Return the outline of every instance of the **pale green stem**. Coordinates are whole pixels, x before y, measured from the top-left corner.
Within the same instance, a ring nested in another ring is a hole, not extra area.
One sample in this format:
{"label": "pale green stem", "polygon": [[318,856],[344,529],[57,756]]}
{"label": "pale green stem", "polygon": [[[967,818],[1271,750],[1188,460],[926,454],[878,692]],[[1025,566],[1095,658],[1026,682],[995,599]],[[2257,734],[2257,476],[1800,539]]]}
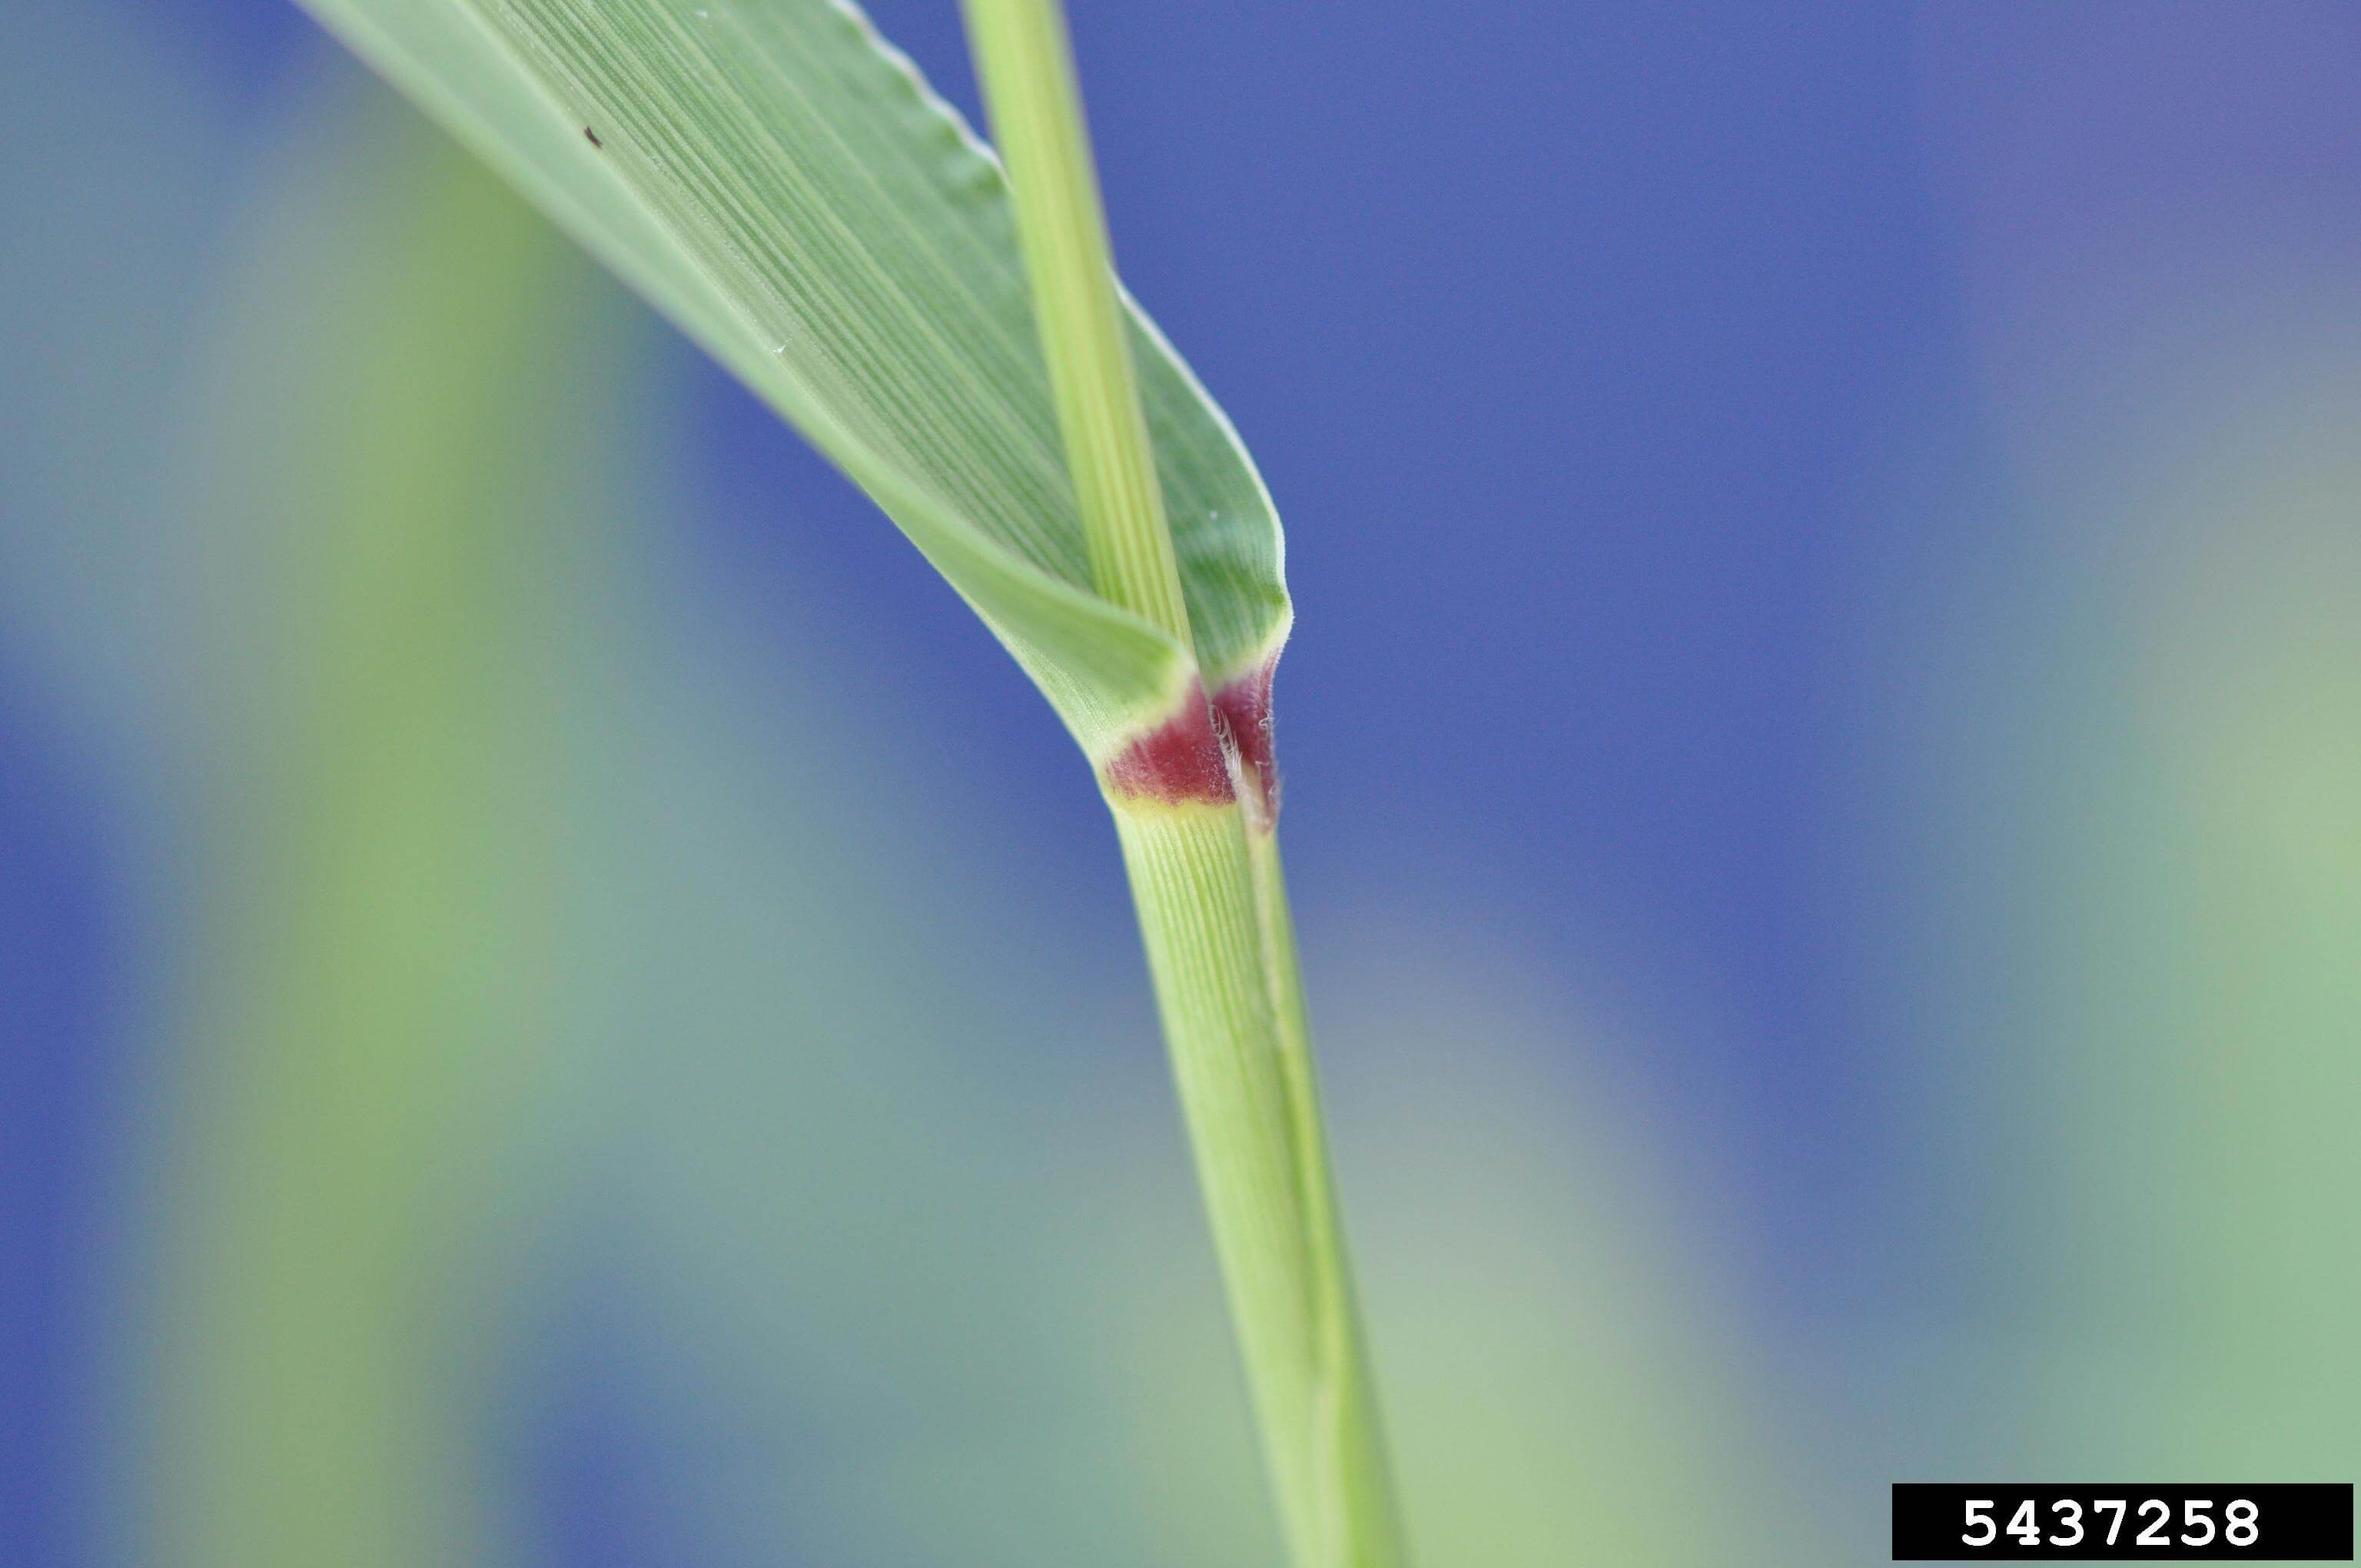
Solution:
{"label": "pale green stem", "polygon": [[1369,1568],[1405,1562],[1367,1347],[1361,1332],[1349,1255],[1334,1192],[1293,926],[1275,827],[1267,822],[1246,831],[1249,861],[1291,1118],[1298,1178],[1318,1295],[1314,1305],[1321,1329],[1318,1354],[1330,1400],[1326,1430],[1315,1434],[1321,1508],[1337,1548],[1328,1560]]}
{"label": "pale green stem", "polygon": [[[1302,1568],[1397,1568],[1405,1561],[1330,1178],[1291,926],[1274,834],[1234,801],[1169,804],[1109,793],[1134,894],[1178,1087],[1291,1558]],[[981,79],[1011,178],[1035,311],[1098,590],[1194,649],[1137,390],[1061,14],[1055,0],[964,0]]]}
{"label": "pale green stem", "polygon": [[1180,1094],[1290,1553],[1301,1568],[1399,1568],[1407,1559],[1391,1498],[1377,1413],[1333,1198],[1275,840],[1234,806],[1139,806],[1115,802],[1115,814]]}
{"label": "pale green stem", "polygon": [[1033,306],[1086,538],[1093,580],[1103,596],[1172,634],[1185,647],[1191,643],[1188,618],[1131,357],[1128,337],[1061,11],[1053,0],[965,0],[970,33],[996,141],[1008,166]]}

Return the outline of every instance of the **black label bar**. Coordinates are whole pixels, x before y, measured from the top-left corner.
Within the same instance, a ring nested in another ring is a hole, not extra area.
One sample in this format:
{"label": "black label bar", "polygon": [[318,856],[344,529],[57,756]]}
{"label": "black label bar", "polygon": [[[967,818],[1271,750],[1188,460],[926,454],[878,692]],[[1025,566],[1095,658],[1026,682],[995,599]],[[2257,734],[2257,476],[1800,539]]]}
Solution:
{"label": "black label bar", "polygon": [[2353,1561],[2355,1552],[2355,1489],[2352,1484],[2151,1484],[2147,1485],[1896,1484],[1892,1488],[1892,1538],[1894,1561]]}

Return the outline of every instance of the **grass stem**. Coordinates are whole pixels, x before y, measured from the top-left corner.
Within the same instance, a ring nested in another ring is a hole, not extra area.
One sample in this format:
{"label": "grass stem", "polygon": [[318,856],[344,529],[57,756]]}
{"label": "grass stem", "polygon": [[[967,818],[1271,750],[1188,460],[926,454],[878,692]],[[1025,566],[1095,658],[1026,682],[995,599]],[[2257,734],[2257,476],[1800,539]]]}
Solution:
{"label": "grass stem", "polygon": [[1189,620],[1135,374],[1096,177],[1061,12],[1054,0],[966,0],[969,28],[995,137],[1008,167],[1034,312],[1086,538],[1094,584],[1102,595],[1191,646]]}
{"label": "grass stem", "polygon": [[[1159,776],[1192,782],[1163,791],[1126,788],[1119,768],[1103,772],[1137,906],[1175,1077],[1289,1547],[1298,1568],[1400,1568],[1405,1560],[1329,1168],[1295,947],[1272,818],[1230,735],[1210,722],[1205,690],[1193,686],[1158,745],[1193,735],[1219,750],[1206,787],[1207,770],[1176,766]],[[1036,318],[1099,591],[1194,649],[1137,384],[1059,0],[965,0],[979,74],[1010,175]]]}

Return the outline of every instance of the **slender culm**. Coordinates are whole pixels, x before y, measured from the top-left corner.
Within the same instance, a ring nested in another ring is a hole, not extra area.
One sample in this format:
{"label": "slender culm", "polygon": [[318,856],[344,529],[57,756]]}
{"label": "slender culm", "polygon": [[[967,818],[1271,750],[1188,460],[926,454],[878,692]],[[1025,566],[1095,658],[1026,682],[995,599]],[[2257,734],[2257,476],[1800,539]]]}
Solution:
{"label": "slender culm", "polygon": [[[1103,773],[1123,846],[1179,1088],[1291,1552],[1301,1568],[1389,1568],[1404,1561],[1328,1164],[1292,928],[1277,849],[1266,663],[1209,696],[1201,678],[1178,694],[1176,707]],[[1098,590],[1175,635],[1196,656],[1126,337],[1104,217],[1059,0],[966,0],[970,29],[995,135],[1008,164],[1038,326]],[[1144,748],[1169,762],[1134,776],[1124,769]],[[1220,752],[1206,768],[1187,765],[1191,749]]]}
{"label": "slender culm", "polygon": [[1097,588],[1104,596],[1190,645],[1188,616],[1129,350],[1099,191],[1062,17],[1044,0],[967,0],[971,35],[998,147],[1009,168],[1034,311]]}

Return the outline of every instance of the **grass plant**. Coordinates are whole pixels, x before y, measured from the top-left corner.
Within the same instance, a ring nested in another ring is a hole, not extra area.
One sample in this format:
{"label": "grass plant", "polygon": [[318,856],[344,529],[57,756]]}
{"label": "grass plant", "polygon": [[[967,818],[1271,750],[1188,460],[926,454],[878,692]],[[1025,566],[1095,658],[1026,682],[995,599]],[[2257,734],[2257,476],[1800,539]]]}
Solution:
{"label": "grass plant", "polygon": [[851,6],[826,0],[304,0],[313,11],[805,433],[900,525],[1033,677],[1080,743],[1108,801],[1127,872],[1287,1542],[1301,1568],[1387,1568],[1404,1560],[1329,1168],[1279,851],[1269,703],[1272,670],[1291,622],[1279,526],[1268,496],[1227,420],[1117,283],[1058,0],[965,0],[968,27],[1004,165]]}

